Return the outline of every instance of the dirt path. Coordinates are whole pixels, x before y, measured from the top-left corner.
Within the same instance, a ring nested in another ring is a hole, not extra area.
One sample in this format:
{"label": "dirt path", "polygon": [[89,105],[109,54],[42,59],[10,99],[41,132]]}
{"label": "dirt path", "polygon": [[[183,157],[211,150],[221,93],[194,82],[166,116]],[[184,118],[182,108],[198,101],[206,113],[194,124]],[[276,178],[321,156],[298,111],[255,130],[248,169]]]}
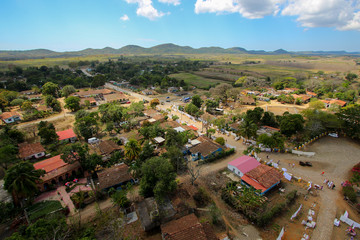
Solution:
{"label": "dirt path", "polygon": [[[331,239],[333,228],[333,222],[336,216],[337,206],[337,201],[341,196],[341,182],[345,181],[351,168],[359,162],[360,150],[360,146],[349,139],[343,138],[336,138],[326,137],[319,140],[304,150],[307,151],[316,152],[315,156],[310,158],[298,156],[290,154],[262,153],[259,155],[265,160],[267,155],[275,161],[280,160],[280,167],[284,167],[288,169],[289,172],[303,179],[320,185],[324,185],[323,191],[320,191],[320,210],[317,216],[317,225],[312,235],[312,239],[321,240],[327,240]],[[323,183],[325,178],[333,181],[336,186],[335,190],[330,190]],[[302,167],[298,165],[298,161],[311,161],[314,167]],[[289,167],[289,164],[292,164],[295,163],[295,168]],[[320,175],[323,171],[325,172],[324,176]]]}

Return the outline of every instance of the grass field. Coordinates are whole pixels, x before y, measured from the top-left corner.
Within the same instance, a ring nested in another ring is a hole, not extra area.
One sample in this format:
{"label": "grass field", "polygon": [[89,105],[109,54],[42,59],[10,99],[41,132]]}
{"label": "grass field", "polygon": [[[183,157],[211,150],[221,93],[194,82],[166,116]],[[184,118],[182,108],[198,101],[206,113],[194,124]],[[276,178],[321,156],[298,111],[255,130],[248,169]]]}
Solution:
{"label": "grass field", "polygon": [[214,85],[218,83],[222,83],[225,81],[215,79],[202,77],[191,73],[180,73],[176,74],[171,74],[170,77],[173,77],[179,80],[184,80],[187,84],[191,85],[204,89]]}
{"label": "grass field", "polygon": [[32,221],[45,216],[51,213],[52,212],[59,210],[63,208],[60,202],[58,201],[42,201],[44,202],[39,202],[35,204],[28,208],[29,219]]}

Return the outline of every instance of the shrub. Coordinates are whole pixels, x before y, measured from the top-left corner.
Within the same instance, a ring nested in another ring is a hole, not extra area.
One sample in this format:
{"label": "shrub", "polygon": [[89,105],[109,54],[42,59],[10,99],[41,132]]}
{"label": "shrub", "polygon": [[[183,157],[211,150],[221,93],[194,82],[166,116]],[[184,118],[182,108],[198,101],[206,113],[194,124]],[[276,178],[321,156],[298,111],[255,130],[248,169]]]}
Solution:
{"label": "shrub", "polygon": [[342,188],[343,195],[348,198],[351,202],[356,203],[357,203],[357,198],[356,193],[353,187],[351,186],[346,186]]}
{"label": "shrub", "polygon": [[211,199],[209,195],[204,188],[200,187],[197,193],[195,193],[193,197],[196,202],[196,206],[199,207],[204,207],[208,204],[210,203]]}
{"label": "shrub", "polygon": [[216,142],[221,145],[224,146],[225,144],[225,139],[222,137],[218,137],[215,139],[215,143]]}

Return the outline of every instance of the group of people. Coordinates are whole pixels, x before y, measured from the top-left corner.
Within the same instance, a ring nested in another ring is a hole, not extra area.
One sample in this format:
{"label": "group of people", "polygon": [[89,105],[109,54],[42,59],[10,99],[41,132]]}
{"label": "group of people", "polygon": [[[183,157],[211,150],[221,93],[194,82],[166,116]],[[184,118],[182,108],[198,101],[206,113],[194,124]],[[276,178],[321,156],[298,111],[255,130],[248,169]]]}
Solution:
{"label": "group of people", "polygon": [[335,183],[334,185],[333,181],[329,181],[328,179],[325,179],[324,182],[325,185],[326,183],[329,189],[334,189],[335,187]]}

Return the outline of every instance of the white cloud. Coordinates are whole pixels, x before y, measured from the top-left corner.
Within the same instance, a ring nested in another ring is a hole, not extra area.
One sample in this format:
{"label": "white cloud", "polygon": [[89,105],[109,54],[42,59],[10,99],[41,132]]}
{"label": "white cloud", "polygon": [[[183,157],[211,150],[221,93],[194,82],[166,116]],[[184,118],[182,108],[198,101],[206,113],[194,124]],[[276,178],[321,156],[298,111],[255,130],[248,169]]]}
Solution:
{"label": "white cloud", "polygon": [[199,14],[200,13],[204,13],[208,12],[213,13],[240,13],[243,17],[251,19],[260,18],[264,17],[268,15],[275,15],[279,12],[280,8],[280,4],[286,0],[197,0],[195,4],[195,13]]}
{"label": "white cloud", "polygon": [[120,16],[120,20],[124,21],[128,21],[131,19],[127,16],[129,15],[124,14],[121,18]]}
{"label": "white cloud", "polygon": [[137,3],[138,5],[137,11],[136,12],[138,16],[142,16],[147,18],[151,20],[155,20],[165,15],[164,13],[160,12],[156,9],[154,8],[152,4],[152,0],[126,0],[127,3]]}
{"label": "white cloud", "polygon": [[305,28],[322,27],[333,27],[339,30],[360,30],[360,0],[197,0],[195,4],[195,13],[214,13],[218,14],[229,13],[239,13],[245,18],[251,19],[260,18],[271,15],[276,15],[281,11],[281,15],[296,16],[299,23]]}
{"label": "white cloud", "polygon": [[175,6],[180,5],[181,1],[180,3],[180,0],[158,0],[159,2],[164,3],[171,4]]}
{"label": "white cloud", "polygon": [[284,8],[281,15],[297,16],[297,21],[301,23],[302,26],[307,27],[334,27],[339,30],[360,30],[360,21],[359,2],[356,0],[291,0]]}

